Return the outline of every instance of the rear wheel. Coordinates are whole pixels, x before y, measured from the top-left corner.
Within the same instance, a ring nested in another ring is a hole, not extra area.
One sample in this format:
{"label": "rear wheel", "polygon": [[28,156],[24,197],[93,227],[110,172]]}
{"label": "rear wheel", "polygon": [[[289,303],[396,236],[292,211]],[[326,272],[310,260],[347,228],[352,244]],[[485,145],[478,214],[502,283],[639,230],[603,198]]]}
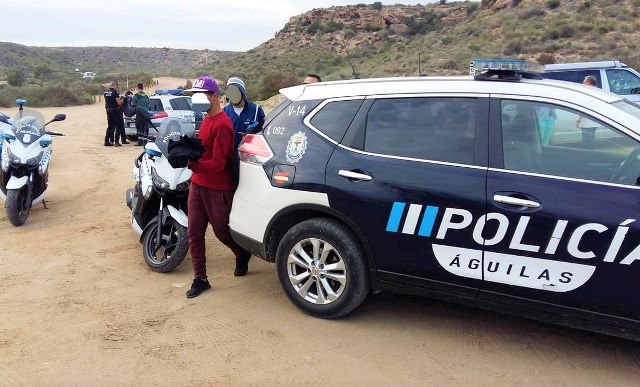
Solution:
{"label": "rear wheel", "polygon": [[157,244],[157,236],[158,222],[154,222],[145,232],[143,236],[143,253],[145,261],[152,270],[160,272],[169,272],[175,269],[184,259],[188,251],[188,247],[187,228],[181,225],[174,218],[168,218],[162,228],[161,239],[161,244]]}
{"label": "rear wheel", "polygon": [[5,204],[7,216],[12,225],[17,226],[22,226],[26,221],[28,217],[30,209],[30,205],[26,203],[28,187],[26,185],[19,189],[11,189],[7,190]]}
{"label": "rear wheel", "polygon": [[318,317],[331,319],[341,317],[349,313],[359,306],[366,297],[370,288],[367,269],[361,247],[351,232],[343,225],[335,220],[323,218],[315,218],[299,223],[288,231],[281,240],[276,255],[276,263],[280,283],[290,300],[306,313]]}

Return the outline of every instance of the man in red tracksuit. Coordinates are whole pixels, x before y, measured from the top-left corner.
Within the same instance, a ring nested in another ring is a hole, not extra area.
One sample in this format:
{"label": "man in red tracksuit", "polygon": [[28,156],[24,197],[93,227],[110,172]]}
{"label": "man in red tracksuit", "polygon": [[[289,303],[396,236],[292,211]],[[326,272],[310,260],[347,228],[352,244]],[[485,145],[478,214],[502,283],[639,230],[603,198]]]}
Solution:
{"label": "man in red tracksuit", "polygon": [[196,161],[189,162],[188,167],[193,171],[188,200],[188,238],[195,278],[191,288],[185,293],[188,298],[196,297],[203,291],[211,288],[206,275],[205,235],[208,224],[212,225],[216,237],[234,253],[236,260],[235,276],[243,276],[248,270],[248,264],[251,254],[232,240],[229,225],[229,217],[235,188],[232,171],[234,160],[233,154],[235,133],[232,122],[220,107],[217,81],[210,77],[200,77],[193,81],[193,87],[187,91],[205,94],[210,106],[204,110],[206,114],[200,127],[198,136],[202,141],[205,151],[202,157]]}

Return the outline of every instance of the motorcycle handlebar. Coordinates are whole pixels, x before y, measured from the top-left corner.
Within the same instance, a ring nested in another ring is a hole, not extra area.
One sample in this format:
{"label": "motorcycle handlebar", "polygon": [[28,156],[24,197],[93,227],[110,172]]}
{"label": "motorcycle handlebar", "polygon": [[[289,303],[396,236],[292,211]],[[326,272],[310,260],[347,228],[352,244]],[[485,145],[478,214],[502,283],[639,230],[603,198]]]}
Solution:
{"label": "motorcycle handlebar", "polygon": [[64,134],[55,132],[47,131],[46,130],[46,134],[48,134],[54,136],[65,136]]}

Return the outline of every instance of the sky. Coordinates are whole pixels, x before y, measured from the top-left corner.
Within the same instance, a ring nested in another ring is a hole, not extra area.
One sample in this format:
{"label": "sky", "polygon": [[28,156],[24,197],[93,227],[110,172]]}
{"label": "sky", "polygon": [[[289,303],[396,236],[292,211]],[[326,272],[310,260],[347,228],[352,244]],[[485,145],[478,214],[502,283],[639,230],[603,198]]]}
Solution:
{"label": "sky", "polygon": [[[372,5],[373,1],[343,0],[242,0],[238,1],[202,0],[1,0],[2,17],[0,21],[0,41],[17,43],[29,46],[44,46],[48,47],[71,46],[161,47],[234,51],[247,51],[274,37],[275,33],[282,29],[290,18],[316,8],[363,3]],[[425,4],[433,0],[411,1],[394,0],[381,2],[386,5],[401,4]]]}

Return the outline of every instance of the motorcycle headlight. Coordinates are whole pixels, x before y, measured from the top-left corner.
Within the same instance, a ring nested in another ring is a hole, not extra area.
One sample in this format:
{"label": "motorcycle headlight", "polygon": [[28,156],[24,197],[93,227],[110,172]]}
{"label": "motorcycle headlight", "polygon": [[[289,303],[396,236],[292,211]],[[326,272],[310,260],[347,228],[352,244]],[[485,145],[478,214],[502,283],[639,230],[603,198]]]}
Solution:
{"label": "motorcycle headlight", "polygon": [[35,166],[39,164],[42,158],[43,152],[39,152],[38,156],[28,159],[26,164],[30,166]]}
{"label": "motorcycle headlight", "polygon": [[22,163],[20,158],[12,154],[12,153],[9,147],[7,147],[7,155],[10,163],[13,164],[20,164]]}
{"label": "motorcycle headlight", "polygon": [[160,189],[164,190],[169,188],[169,183],[160,177],[157,173],[155,168],[151,168],[152,174],[152,181],[154,185],[155,186]]}
{"label": "motorcycle headlight", "polygon": [[188,180],[186,181],[181,183],[177,185],[176,190],[179,191],[188,191],[189,189],[190,184],[190,180]]}

